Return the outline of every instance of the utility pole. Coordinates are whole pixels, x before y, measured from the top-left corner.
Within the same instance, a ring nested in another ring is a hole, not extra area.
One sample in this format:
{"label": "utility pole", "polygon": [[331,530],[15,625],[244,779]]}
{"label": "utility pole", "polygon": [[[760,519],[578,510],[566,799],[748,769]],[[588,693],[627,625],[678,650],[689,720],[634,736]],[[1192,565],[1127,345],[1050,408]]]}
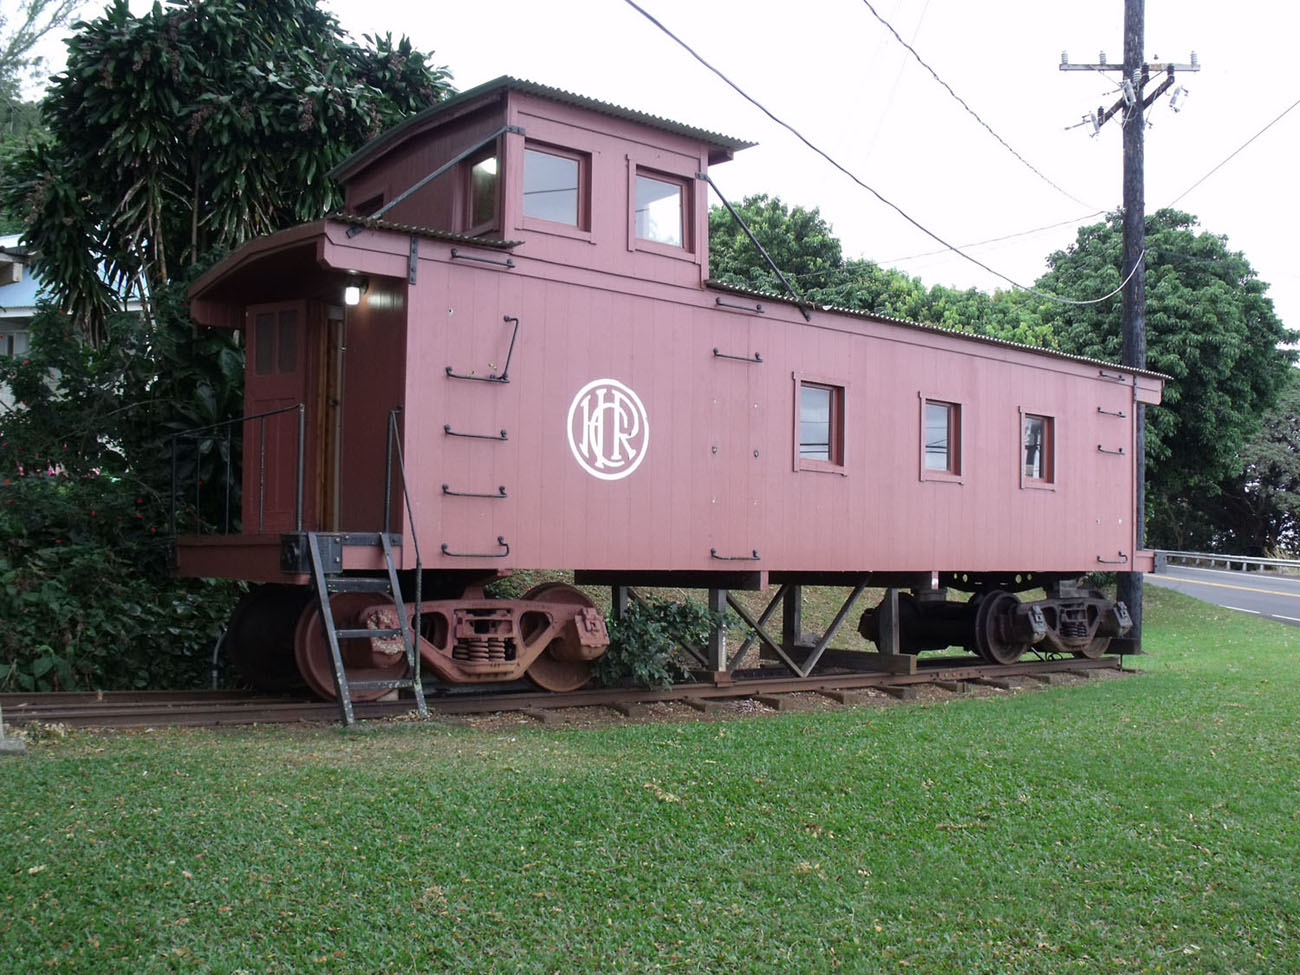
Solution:
{"label": "utility pole", "polygon": [[[1190,64],[1147,64],[1144,59],[1144,0],[1124,0],[1124,64],[1111,66],[1103,53],[1096,64],[1072,65],[1063,51],[1060,70],[1121,71],[1121,98],[1108,110],[1100,106],[1095,114],[1085,117],[1095,132],[1122,109],[1123,131],[1123,252],[1121,270],[1123,285],[1122,365],[1145,370],[1147,355],[1145,324],[1145,249],[1144,152],[1145,110],[1174,84],[1176,70],[1199,71],[1197,56],[1192,52]],[[1135,428],[1134,469],[1135,496],[1134,527],[1136,548],[1141,548],[1145,541],[1145,404],[1133,402]],[[1142,572],[1118,572],[1116,599],[1125,603],[1134,624],[1129,637],[1121,642],[1122,652],[1141,654],[1142,614]],[[1148,95],[1145,90],[1152,76],[1165,75],[1160,84]]]}

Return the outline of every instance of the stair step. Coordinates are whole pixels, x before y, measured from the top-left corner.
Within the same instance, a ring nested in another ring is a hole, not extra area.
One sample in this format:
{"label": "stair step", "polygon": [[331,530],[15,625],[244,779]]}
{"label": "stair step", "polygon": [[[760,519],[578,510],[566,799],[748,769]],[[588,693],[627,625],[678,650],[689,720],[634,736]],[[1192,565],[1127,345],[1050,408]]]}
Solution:
{"label": "stair step", "polygon": [[414,689],[416,683],[411,679],[407,679],[348,681],[349,690],[373,690]]}
{"label": "stair step", "polygon": [[336,630],[336,637],[341,640],[346,639],[367,639],[396,637],[404,635],[401,627],[392,628],[376,628],[340,629]]}
{"label": "stair step", "polygon": [[[345,532],[343,533],[315,533],[316,540],[321,543],[336,541],[343,546],[352,547],[381,547],[383,543],[383,534],[376,532]],[[389,536],[394,544],[400,544],[399,535],[393,534]]]}
{"label": "stair step", "polygon": [[331,592],[376,592],[391,593],[391,582],[385,578],[353,577],[326,577],[326,588]]}

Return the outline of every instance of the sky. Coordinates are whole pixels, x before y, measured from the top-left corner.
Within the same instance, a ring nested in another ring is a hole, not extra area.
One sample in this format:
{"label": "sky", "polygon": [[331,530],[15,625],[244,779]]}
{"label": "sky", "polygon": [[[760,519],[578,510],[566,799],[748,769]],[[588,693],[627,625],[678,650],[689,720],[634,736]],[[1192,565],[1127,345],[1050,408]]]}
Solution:
{"label": "sky", "polygon": [[[999,136],[1043,175],[1037,175],[980,125],[883,26],[863,0],[638,0],[642,6],[756,100],[925,228],[990,266],[1001,278],[951,253],[779,127],[622,0],[495,0],[491,3],[412,3],[408,0],[321,0],[351,34],[402,33],[451,70],[461,91],[505,73],[758,143],[710,171],[722,192],[733,202],[760,191],[821,212],[843,243],[846,257],[864,257],[935,284],[991,290],[1012,281],[1029,286],[1046,269],[1046,256],[1069,245],[1078,228],[1121,204],[1121,131],[1116,117],[1094,136],[1091,125],[1067,128],[1117,97],[1118,73],[1060,72],[1062,51],[1075,63],[1122,62],[1123,3],[1031,0],[870,0],[876,11]],[[1174,113],[1166,95],[1149,110],[1146,137],[1147,212],[1169,204],[1300,98],[1300,83],[1291,67],[1300,27],[1300,5],[1271,0],[1146,0],[1146,59],[1188,63],[1194,50],[1203,70],[1176,79],[1188,92]],[[1300,330],[1300,269],[1295,258],[1300,195],[1294,175],[1300,130],[1298,106],[1177,203],[1251,261],[1285,323]]]}

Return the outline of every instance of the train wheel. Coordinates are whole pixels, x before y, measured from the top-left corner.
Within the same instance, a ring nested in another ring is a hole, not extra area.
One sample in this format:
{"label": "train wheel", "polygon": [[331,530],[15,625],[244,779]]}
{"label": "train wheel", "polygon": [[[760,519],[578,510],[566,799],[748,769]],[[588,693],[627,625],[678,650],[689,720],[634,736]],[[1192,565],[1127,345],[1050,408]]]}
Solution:
{"label": "train wheel", "polygon": [[304,587],[269,584],[252,587],[238,603],[227,626],[224,641],[225,651],[237,674],[256,690],[282,692],[301,687],[302,680],[294,659],[294,633],[296,624],[304,606],[310,597],[310,591]]}
{"label": "train wheel", "polygon": [[[332,700],[337,698],[332,658],[318,600],[313,598],[302,611],[294,635],[294,655],[300,674],[310,689],[323,699]],[[340,640],[340,651],[348,678],[352,680],[398,680],[407,675],[407,661],[404,652],[387,653],[376,650],[370,639]],[[392,627],[397,625],[394,603],[384,598],[362,593],[339,593],[331,596],[331,606],[336,628]],[[382,688],[352,692],[353,701],[376,700],[389,692]],[[385,640],[400,647],[400,637]]]}
{"label": "train wheel", "polygon": [[992,591],[981,600],[975,616],[975,629],[976,645],[980,656],[991,663],[1002,665],[1014,663],[1029,649],[1029,644],[1017,642],[1012,634],[1012,617],[1020,601],[1014,594],[1004,591]]}
{"label": "train wheel", "polygon": [[[591,663],[587,661],[558,659],[551,651],[563,649],[565,636],[555,638],[527,669],[527,676],[542,689],[554,692],[567,692],[577,690],[589,681],[591,674]],[[594,608],[594,604],[582,591],[563,583],[554,582],[538,585],[525,594],[524,599],[578,606],[584,608]]]}
{"label": "train wheel", "polygon": [[1102,656],[1108,649],[1111,642],[1111,637],[1095,637],[1092,641],[1083,648],[1073,651],[1073,655],[1077,658],[1096,659]]}

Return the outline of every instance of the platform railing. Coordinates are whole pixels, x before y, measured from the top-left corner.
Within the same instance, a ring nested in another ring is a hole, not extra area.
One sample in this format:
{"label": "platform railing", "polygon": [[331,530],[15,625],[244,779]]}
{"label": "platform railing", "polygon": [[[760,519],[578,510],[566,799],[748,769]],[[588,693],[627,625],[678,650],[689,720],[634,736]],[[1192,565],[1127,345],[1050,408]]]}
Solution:
{"label": "platform railing", "polygon": [[1162,550],[1155,550],[1155,572],[1160,573],[1170,564],[1176,564],[1192,566],[1203,566],[1238,571],[1279,572],[1300,572],[1300,560],[1281,559],[1224,554]]}
{"label": "platform railing", "polygon": [[385,492],[383,532],[387,536],[391,529],[394,459],[397,466],[403,504],[406,515],[406,533],[410,537],[415,561],[414,570],[414,613],[411,625],[415,649],[412,663],[414,681],[420,681],[420,663],[419,642],[421,631],[422,581],[422,561],[415,524],[402,446],[402,438],[398,422],[402,412],[402,406],[396,406],[389,412],[387,424]]}
{"label": "platform railing", "polygon": [[[267,471],[266,440],[267,420],[289,413],[297,413],[295,523],[296,531],[302,532],[305,471],[305,405],[299,404],[240,417],[180,432],[169,438],[171,489],[169,512],[169,529],[172,536],[177,534],[182,494],[180,463],[188,444],[194,448],[193,491],[194,534],[204,534],[202,458],[205,445],[219,443],[223,445],[224,462],[219,479],[222,495],[219,517],[207,533],[230,534],[234,529],[232,519],[232,501],[235,485],[235,430],[242,430],[241,446],[247,439],[243,424],[258,423],[257,492],[256,518],[258,534],[264,530]],[[184,485],[184,493],[188,496],[189,485]]]}

